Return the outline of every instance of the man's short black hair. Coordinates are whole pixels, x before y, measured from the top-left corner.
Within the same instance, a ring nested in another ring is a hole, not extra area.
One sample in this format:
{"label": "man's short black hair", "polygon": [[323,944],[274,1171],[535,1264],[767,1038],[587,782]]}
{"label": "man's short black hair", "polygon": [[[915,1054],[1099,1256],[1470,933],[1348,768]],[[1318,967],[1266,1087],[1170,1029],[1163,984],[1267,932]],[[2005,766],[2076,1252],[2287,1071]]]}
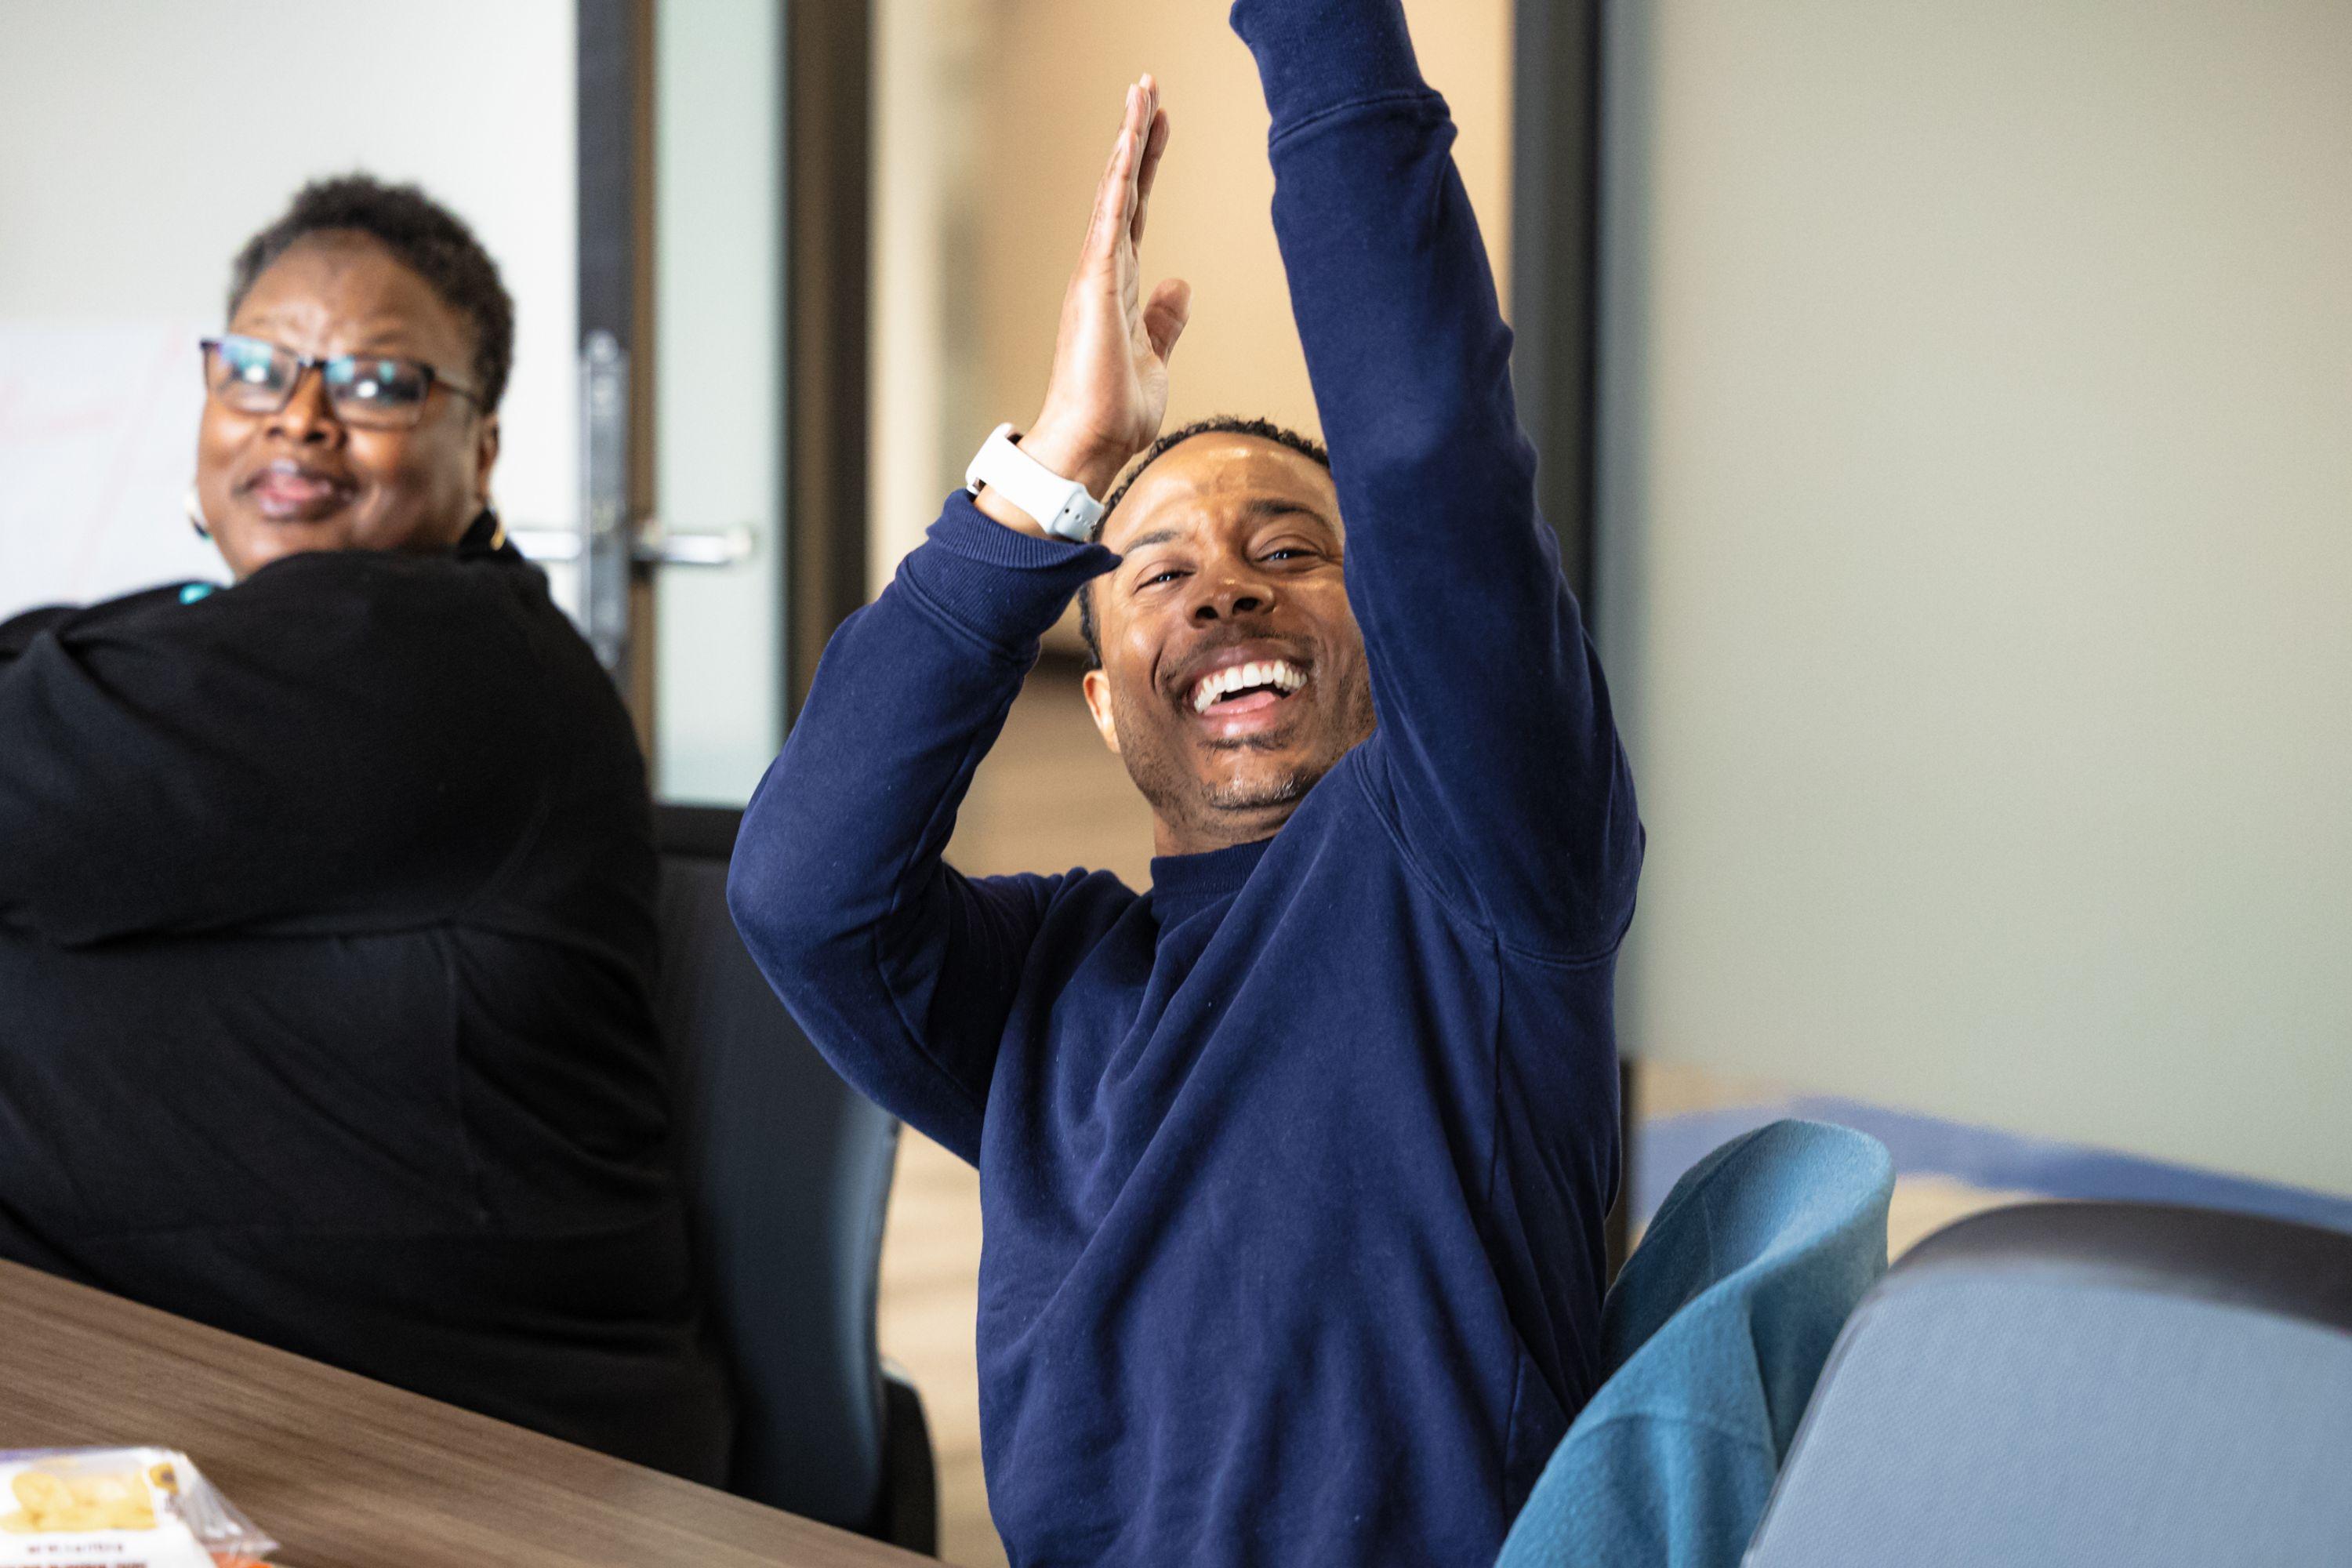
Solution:
{"label": "man's short black hair", "polygon": [[[1089,537],[1099,542],[1110,518],[1141,474],[1167,451],[1193,437],[1209,434],[1239,434],[1264,439],[1302,455],[1328,470],[1331,463],[1327,447],[1313,438],[1265,419],[1231,416],[1211,416],[1160,436],[1139,457],[1115,486]],[[1100,668],[1101,655],[1092,600],[1093,584],[1089,583],[1079,594],[1080,630],[1087,651],[1087,668]]]}
{"label": "man's short black hair", "polygon": [[485,412],[496,410],[509,374],[513,353],[514,308],[494,262],[465,223],[414,184],[388,185],[361,173],[311,182],[297,194],[284,215],[249,239],[234,260],[227,308],[232,318],[262,273],[301,238],[329,230],[363,233],[384,247],[402,264],[420,276],[469,327],[476,342],[471,377]]}

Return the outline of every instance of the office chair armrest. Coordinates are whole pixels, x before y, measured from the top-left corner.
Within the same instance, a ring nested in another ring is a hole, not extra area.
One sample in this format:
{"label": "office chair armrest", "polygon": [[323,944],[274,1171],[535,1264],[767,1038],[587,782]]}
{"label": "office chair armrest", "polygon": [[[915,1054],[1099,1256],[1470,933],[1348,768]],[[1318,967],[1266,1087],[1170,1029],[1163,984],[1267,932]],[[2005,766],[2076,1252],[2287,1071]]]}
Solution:
{"label": "office chair armrest", "polygon": [[885,1427],[883,1436],[883,1489],[871,1533],[897,1546],[929,1556],[938,1554],[939,1503],[936,1461],[927,1419],[919,1393],[902,1367],[886,1359],[882,1366],[885,1401]]}

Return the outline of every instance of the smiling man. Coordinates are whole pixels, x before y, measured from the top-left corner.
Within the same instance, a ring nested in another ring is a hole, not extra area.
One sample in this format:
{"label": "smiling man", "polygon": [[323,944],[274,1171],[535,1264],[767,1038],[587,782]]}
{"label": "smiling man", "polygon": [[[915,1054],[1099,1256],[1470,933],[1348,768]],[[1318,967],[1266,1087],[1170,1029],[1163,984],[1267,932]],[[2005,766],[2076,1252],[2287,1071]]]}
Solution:
{"label": "smiling man", "polygon": [[[1344,538],[1327,451],[1312,441],[1262,420],[1217,418],[1187,426],[1154,441],[1105,507],[1122,559],[1103,587],[1081,590],[1081,626],[1092,663],[1084,688],[1097,729],[1153,807],[1160,855],[1196,853],[1272,837],[1311,785],[1374,730],[1375,717],[1362,637],[1349,605],[1343,576]],[[1202,575],[1229,578],[1230,593],[1201,595]],[[1108,598],[1108,651],[1097,598]]]}
{"label": "smiling man", "polygon": [[[1515,420],[1505,331],[1438,98],[1421,81],[1396,0],[1245,0],[1234,9],[1274,110],[1275,216],[1329,451],[1266,424],[1219,420],[1156,440],[1190,295],[1181,282],[1140,289],[1138,250],[1168,126],[1149,78],[1135,88],[1068,295],[1045,405],[1016,446],[1001,431],[891,586],[838,633],[790,742],[751,806],[734,866],[734,910],[772,982],[845,1077],[980,1167],[987,1236],[977,1328],[991,1505],[1015,1564],[1486,1564],[1596,1373],[1602,1224],[1618,1168],[1612,966],[1631,914],[1642,837],[1596,662],[1533,500],[1534,458]],[[1051,624],[1079,592],[1100,657],[1086,698],[1155,814],[1152,887],[1140,894],[1103,872],[968,879],[941,860],[958,805]]]}

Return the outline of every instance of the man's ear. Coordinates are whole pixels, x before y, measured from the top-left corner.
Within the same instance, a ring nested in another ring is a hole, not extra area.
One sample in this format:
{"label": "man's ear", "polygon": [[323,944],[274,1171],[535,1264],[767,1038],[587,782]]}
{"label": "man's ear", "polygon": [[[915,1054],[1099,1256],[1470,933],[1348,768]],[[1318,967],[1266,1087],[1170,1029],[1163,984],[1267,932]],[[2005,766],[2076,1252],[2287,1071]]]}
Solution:
{"label": "man's ear", "polygon": [[1094,721],[1108,749],[1116,756],[1120,750],[1111,708],[1109,685],[1107,674],[1100,668],[1086,671],[1082,682],[1084,696]]}

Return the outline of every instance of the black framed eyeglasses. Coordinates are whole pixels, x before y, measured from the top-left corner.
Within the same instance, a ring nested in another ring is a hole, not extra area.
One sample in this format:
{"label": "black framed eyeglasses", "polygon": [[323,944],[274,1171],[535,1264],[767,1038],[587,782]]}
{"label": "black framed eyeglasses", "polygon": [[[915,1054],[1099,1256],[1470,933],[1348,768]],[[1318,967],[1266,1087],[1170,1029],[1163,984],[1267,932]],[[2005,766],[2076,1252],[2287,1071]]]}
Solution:
{"label": "black framed eyeglasses", "polygon": [[418,425],[435,386],[479,405],[479,393],[443,377],[433,365],[411,359],[378,354],[305,355],[265,341],[239,334],[201,340],[208,395],[224,406],[245,415],[268,416],[282,410],[290,401],[304,374],[314,367],[320,372],[329,405],[339,422],[367,428],[409,428]]}

